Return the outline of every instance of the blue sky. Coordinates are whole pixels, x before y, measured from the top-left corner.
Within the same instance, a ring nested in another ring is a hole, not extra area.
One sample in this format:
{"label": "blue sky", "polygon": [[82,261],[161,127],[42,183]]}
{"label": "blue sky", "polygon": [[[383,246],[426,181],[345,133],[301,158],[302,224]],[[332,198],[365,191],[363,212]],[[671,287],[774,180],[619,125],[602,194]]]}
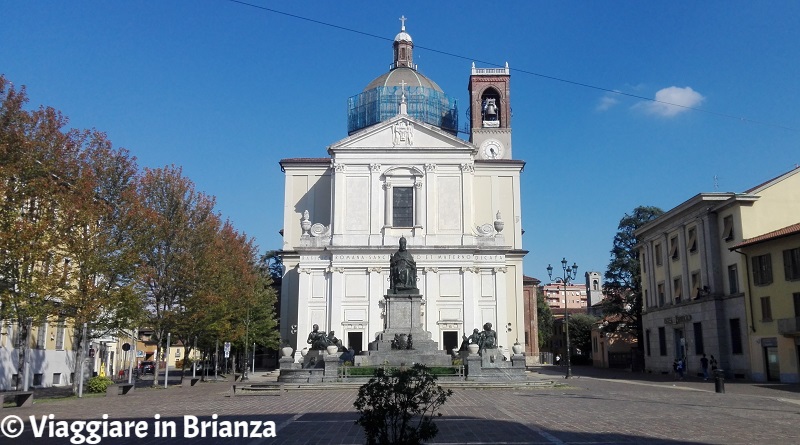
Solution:
{"label": "blue sky", "polygon": [[[414,62],[460,104],[460,121],[465,122],[468,77],[472,60],[480,67],[508,62],[512,70],[511,90],[514,158],[528,161],[522,177],[525,274],[545,279],[548,262],[558,268],[562,256],[579,265],[579,274],[589,270],[605,271],[619,219],[638,205],[654,205],[668,210],[700,192],[741,191],[793,168],[800,160],[800,2],[784,0],[768,2],[731,1],[441,2],[420,1],[274,2],[251,0],[252,4],[386,38],[380,39],[225,0],[112,2],[0,1],[0,71],[17,86],[26,85],[32,106],[50,105],[69,116],[73,127],[105,130],[115,145],[130,149],[143,168],[179,164],[200,190],[217,197],[217,210],[267,250],[281,247],[283,177],[277,161],[285,157],[326,157],[326,146],[346,136],[346,100],[384,72],[392,61],[391,40],[399,30],[401,14],[416,45]],[[605,90],[686,105],[699,110],[678,109]]]}

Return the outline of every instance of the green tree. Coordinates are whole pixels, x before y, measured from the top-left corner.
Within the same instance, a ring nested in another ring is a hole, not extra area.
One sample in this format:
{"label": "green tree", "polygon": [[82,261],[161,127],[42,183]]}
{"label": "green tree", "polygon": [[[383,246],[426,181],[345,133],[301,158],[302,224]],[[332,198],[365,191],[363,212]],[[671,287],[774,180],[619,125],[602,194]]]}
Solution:
{"label": "green tree", "polygon": [[612,320],[604,329],[612,332],[620,330],[637,336],[639,352],[643,347],[643,337],[641,317],[643,303],[639,254],[636,248],[638,241],[635,235],[635,231],[664,213],[660,208],[649,206],[640,206],[635,208],[631,214],[626,213],[620,221],[611,252],[611,259],[605,274],[605,281],[603,286],[604,298],[602,305],[603,312],[606,316],[613,315]]}
{"label": "green tree", "polygon": [[554,322],[552,311],[545,299],[543,291],[541,287],[537,287],[537,314],[538,336],[538,343],[540,350],[549,349],[551,339],[553,334]]}
{"label": "green tree", "polygon": [[367,443],[371,445],[379,444],[384,445],[392,444],[415,445],[434,438],[438,434],[438,429],[433,420],[434,415],[442,416],[437,411],[453,393],[452,390],[445,390],[436,383],[436,376],[432,375],[424,365],[416,364],[408,369],[394,369],[387,373],[383,368],[378,368],[374,377],[360,388],[354,405],[360,414],[357,424],[361,425],[367,438]]}
{"label": "green tree", "polygon": [[571,314],[569,318],[569,325],[570,341],[573,351],[576,349],[580,350],[582,355],[588,355],[591,351],[591,332],[593,325],[597,322],[597,318],[591,315],[582,313]]}

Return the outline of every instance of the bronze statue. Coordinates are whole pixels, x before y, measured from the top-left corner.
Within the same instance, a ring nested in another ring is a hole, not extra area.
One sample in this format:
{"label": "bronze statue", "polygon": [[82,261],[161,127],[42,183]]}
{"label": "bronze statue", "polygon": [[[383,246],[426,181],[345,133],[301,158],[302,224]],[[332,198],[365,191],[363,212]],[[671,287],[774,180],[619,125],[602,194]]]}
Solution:
{"label": "bronze statue", "polygon": [[308,336],[307,343],[311,345],[311,350],[325,350],[328,345],[327,337],[324,332],[319,332],[319,326],[314,323],[312,332],[310,332]]}
{"label": "bronze statue", "polygon": [[492,323],[485,323],[483,327],[484,331],[480,333],[479,348],[481,352],[487,349],[497,349],[497,336],[496,332],[492,328]]}
{"label": "bronze statue", "polygon": [[390,256],[390,290],[394,293],[419,293],[416,282],[417,278],[416,265],[412,255],[406,249],[407,242],[404,236],[400,238],[399,245],[399,250],[394,254]]}

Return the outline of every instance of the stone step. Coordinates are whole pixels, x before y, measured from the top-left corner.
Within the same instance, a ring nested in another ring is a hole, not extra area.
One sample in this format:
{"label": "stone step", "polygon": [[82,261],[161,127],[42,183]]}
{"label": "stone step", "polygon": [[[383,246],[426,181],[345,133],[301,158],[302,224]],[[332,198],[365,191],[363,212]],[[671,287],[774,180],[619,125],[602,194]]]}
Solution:
{"label": "stone step", "polygon": [[[485,382],[463,381],[438,381],[437,383],[444,388],[453,389],[506,389],[517,388],[550,387],[556,383],[551,380],[531,380],[529,381]],[[338,382],[316,383],[284,383],[283,388],[286,391],[299,390],[334,390],[357,389],[363,385],[369,380],[365,379],[358,382]]]}

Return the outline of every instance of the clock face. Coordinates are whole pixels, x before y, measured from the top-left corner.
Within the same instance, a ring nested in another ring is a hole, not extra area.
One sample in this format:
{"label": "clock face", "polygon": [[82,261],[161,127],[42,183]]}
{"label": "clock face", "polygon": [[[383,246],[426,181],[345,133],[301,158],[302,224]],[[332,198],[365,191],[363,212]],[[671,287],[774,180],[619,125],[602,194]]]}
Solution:
{"label": "clock face", "polygon": [[484,158],[489,159],[498,159],[502,157],[503,151],[503,145],[498,141],[493,139],[489,139],[481,144],[481,149]]}

